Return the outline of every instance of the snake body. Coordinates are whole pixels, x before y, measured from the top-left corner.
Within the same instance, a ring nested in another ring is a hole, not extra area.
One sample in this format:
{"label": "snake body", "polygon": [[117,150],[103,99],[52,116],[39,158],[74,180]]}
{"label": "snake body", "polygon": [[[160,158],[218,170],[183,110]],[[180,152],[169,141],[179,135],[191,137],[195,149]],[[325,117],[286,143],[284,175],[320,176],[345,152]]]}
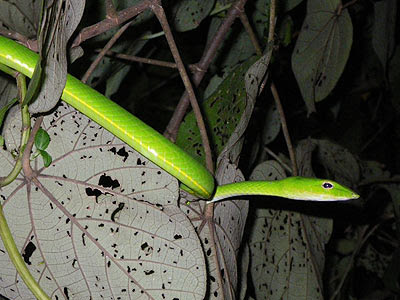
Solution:
{"label": "snake body", "polygon": [[[160,134],[124,109],[100,93],[80,81],[72,75],[68,75],[66,84],[61,98],[66,102],[118,137],[144,156],[175,177],[195,194],[201,198],[212,202],[241,195],[262,195],[277,196],[294,199],[321,201],[333,201],[354,199],[359,197],[356,193],[334,181],[314,178],[292,177],[276,181],[248,181],[215,187],[215,180],[205,167],[180,148],[165,138]],[[7,38],[0,36],[0,63],[16,70],[31,78],[35,67],[39,58],[38,54]]]}

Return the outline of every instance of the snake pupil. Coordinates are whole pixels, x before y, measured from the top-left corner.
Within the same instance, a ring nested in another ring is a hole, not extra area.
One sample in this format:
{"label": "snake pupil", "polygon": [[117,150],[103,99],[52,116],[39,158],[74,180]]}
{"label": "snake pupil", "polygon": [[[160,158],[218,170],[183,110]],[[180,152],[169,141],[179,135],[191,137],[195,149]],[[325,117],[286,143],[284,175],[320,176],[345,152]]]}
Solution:
{"label": "snake pupil", "polygon": [[326,182],[322,184],[322,187],[326,189],[330,189],[333,188],[333,184],[329,183],[330,182]]}

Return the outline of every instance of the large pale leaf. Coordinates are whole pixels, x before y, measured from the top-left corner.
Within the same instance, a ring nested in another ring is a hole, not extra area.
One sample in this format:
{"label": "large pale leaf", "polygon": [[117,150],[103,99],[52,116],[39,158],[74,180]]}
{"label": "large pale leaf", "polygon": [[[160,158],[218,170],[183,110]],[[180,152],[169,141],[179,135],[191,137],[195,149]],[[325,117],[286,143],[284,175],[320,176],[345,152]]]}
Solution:
{"label": "large pale leaf", "polygon": [[[41,160],[37,159],[31,163],[36,175],[32,180],[21,175],[11,184],[0,191],[0,198],[13,235],[27,265],[44,290],[54,299],[185,299],[203,299],[206,287],[206,273],[202,248],[192,224],[177,206],[178,186],[177,181],[109,133],[68,106],[62,105],[50,116],[45,117],[43,127],[50,135],[51,141],[47,150],[54,159],[50,167],[44,168]],[[35,299],[16,272],[0,242],[0,293],[12,299]],[[14,164],[14,159],[8,151],[0,150],[1,177],[7,174]],[[15,136],[19,135],[20,122],[14,118],[6,124],[15,132]],[[9,138],[8,143],[10,148],[17,147],[19,140]]]}
{"label": "large pale leaf", "polygon": [[[251,273],[257,299],[322,299],[321,268],[320,262],[324,245],[327,238],[320,238],[319,233],[324,230],[318,228],[318,222],[313,218],[308,217],[296,212],[266,208],[257,208],[253,217],[252,227],[249,241],[251,256]],[[251,176],[251,180],[274,180],[283,178],[285,173],[282,167],[274,161],[268,161],[259,165]]]}
{"label": "large pale leaf", "polygon": [[242,300],[247,299],[246,297],[248,290],[248,275],[250,264],[250,252],[249,247],[247,243],[246,244],[242,244],[241,248],[237,256],[239,257],[238,262],[238,267],[239,271],[238,278],[239,282],[238,283],[238,293],[236,293],[240,296],[236,298]]}
{"label": "large pale leaf", "polygon": [[315,112],[315,103],[326,98],[335,86],[343,70],[348,59],[352,42],[352,25],[348,10],[340,10],[341,4],[341,0],[329,0],[325,1],[315,0],[308,0],[307,15],[298,38],[292,57],[292,68],[304,99],[309,113]]}

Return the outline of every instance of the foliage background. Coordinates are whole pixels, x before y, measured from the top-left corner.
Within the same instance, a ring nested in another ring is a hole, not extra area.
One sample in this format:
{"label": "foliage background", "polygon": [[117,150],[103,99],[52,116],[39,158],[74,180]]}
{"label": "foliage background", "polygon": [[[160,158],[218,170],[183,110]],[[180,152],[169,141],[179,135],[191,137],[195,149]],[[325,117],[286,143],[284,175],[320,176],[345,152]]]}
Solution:
{"label": "foliage background", "polygon": [[[247,179],[276,179],[293,174],[289,151],[296,153],[299,174],[307,176],[330,177],[353,188],[363,197],[350,203],[295,203],[278,199],[252,199],[247,219],[247,203],[242,201],[216,205],[213,219],[209,219],[203,202],[194,202],[186,208],[184,198],[177,200],[177,187],[173,182],[175,208],[170,208],[170,215],[176,214],[190,234],[198,238],[193,247],[208,281],[196,295],[186,282],[182,299],[231,299],[396,299],[399,289],[399,164],[400,130],[398,118],[400,112],[399,67],[400,61],[398,7],[396,0],[308,1],[273,1],[181,0],[177,1],[161,1],[180,53],[193,81],[204,72],[204,76],[195,91],[206,117],[218,179],[230,182],[242,177],[236,163]],[[189,114],[182,123],[170,118],[187,110],[179,102],[185,90],[177,69],[117,58],[118,54],[171,62],[175,59],[160,27],[160,20],[149,10],[157,1],[126,0],[122,1],[88,1],[77,29],[67,43],[68,71],[114,100],[154,128],[172,138],[178,135],[177,143],[200,154],[197,158],[203,162],[205,156],[193,114]],[[38,31],[40,1],[4,1],[0,2],[1,35],[10,36],[34,50]],[[111,48],[113,52],[101,59],[95,69],[84,75],[101,50],[126,22],[122,13],[139,7],[144,11],[137,15]],[[29,299],[29,291],[10,291],[16,287],[21,288],[16,274],[1,285],[0,293],[11,299]],[[13,82],[7,76],[0,84],[2,107],[17,92]],[[52,295],[64,299],[75,298],[73,287],[67,284],[54,290]],[[213,44],[218,49],[208,66],[201,60]],[[278,96],[271,94],[270,86],[275,86],[286,117],[286,122],[275,105]],[[51,116],[54,103],[30,112]],[[288,145],[282,133],[282,124],[289,129],[293,146]],[[247,70],[262,88],[255,90],[245,75]],[[6,133],[10,125],[6,121],[2,134],[7,142],[14,133]],[[243,148],[233,148],[231,134],[238,136],[237,143],[243,143]],[[224,23],[228,28],[220,38],[212,39]],[[114,196],[103,194],[101,200],[111,204]],[[276,22],[271,36],[270,18],[276,13]],[[2,269],[10,270],[8,259],[2,258]],[[26,243],[21,248],[21,254],[31,256]],[[13,193],[1,190],[5,202]],[[160,299],[149,292],[146,299]],[[109,281],[108,289],[113,290],[115,283]],[[47,261],[44,253],[37,261]],[[10,143],[2,150],[11,152]],[[231,243],[231,247],[224,245],[225,238]],[[231,170],[221,175],[223,167]],[[244,27],[247,15],[249,28]],[[53,130],[47,121],[47,130]],[[50,16],[48,30],[52,28]]]}

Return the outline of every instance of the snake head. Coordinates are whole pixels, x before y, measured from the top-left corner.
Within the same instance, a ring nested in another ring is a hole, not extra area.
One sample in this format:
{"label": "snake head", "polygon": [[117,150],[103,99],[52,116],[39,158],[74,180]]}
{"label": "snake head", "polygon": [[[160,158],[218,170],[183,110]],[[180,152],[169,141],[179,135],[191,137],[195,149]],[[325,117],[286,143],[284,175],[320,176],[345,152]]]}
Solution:
{"label": "snake head", "polygon": [[300,190],[295,193],[286,195],[287,198],[299,200],[327,201],[339,201],[355,199],[361,197],[356,193],[350,189],[334,181],[326,179],[322,179],[299,177],[289,177],[284,179],[285,183],[289,183],[295,186]]}

